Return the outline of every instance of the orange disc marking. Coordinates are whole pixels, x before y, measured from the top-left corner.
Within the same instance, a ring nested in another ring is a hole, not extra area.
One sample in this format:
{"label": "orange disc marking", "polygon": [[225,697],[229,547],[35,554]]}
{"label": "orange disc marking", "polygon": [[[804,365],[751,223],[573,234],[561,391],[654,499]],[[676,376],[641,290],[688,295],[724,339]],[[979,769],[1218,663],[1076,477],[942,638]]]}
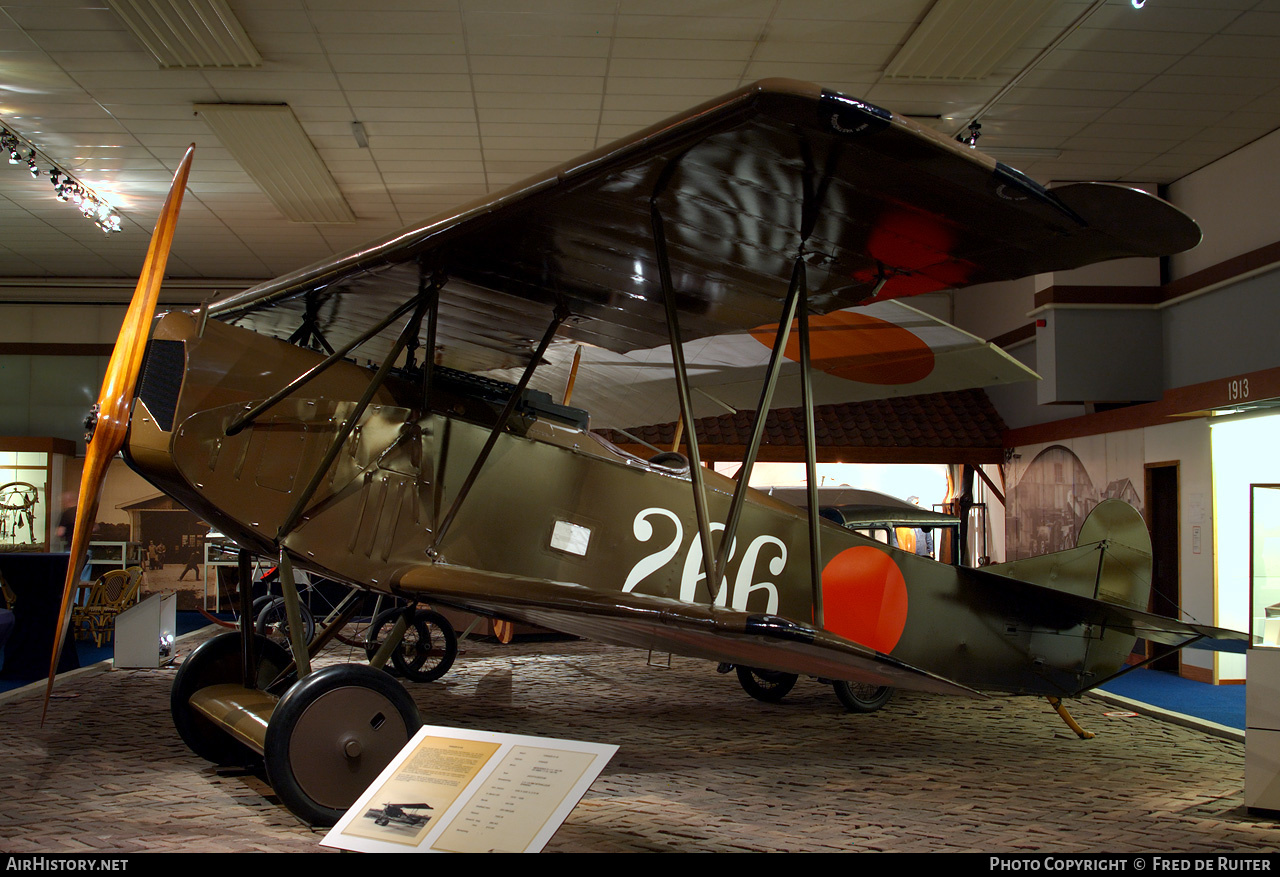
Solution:
{"label": "orange disc marking", "polygon": [[[930,347],[913,333],[891,322],[857,312],[838,311],[810,317],[811,363],[815,369],[837,377],[877,385],[900,385],[922,380],[933,371],[935,364],[934,354]],[[777,323],[752,329],[751,335],[767,347],[772,347],[777,331]],[[799,361],[798,321],[794,321],[784,356],[793,361]]]}
{"label": "orange disc marking", "polygon": [[867,546],[858,546],[841,551],[827,564],[822,574],[822,592],[825,629],[883,653],[890,653],[901,637],[907,619],[908,599],[906,584],[901,570],[886,552]]}

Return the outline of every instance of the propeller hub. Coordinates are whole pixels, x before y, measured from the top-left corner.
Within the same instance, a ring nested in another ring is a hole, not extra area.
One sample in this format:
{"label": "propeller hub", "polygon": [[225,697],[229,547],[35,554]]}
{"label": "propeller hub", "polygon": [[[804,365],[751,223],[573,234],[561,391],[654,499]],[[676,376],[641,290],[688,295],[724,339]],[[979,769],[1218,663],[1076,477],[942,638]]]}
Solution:
{"label": "propeller hub", "polygon": [[85,436],[86,443],[91,442],[98,423],[100,407],[96,401],[84,418],[83,425],[86,431]]}

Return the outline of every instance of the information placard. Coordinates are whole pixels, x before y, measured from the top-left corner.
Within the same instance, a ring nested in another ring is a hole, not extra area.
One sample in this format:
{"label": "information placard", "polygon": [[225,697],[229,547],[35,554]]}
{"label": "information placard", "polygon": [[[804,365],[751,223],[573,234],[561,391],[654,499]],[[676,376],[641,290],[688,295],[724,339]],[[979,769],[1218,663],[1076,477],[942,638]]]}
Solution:
{"label": "information placard", "polygon": [[551,838],[617,750],[618,746],[425,725],[322,840],[322,845],[363,852],[538,852]]}

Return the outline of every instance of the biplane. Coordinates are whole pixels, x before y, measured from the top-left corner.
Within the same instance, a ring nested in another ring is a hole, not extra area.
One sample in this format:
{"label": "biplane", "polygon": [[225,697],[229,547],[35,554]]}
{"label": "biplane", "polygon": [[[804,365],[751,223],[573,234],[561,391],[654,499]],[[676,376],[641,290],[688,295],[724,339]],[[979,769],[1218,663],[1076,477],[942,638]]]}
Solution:
{"label": "biplane", "polygon": [[366,818],[372,819],[377,826],[388,826],[393,822],[400,826],[415,828],[425,825],[430,821],[431,817],[427,814],[413,811],[432,810],[431,806],[425,803],[401,804],[386,803],[382,808],[372,808],[366,812]]}
{"label": "biplane", "polygon": [[[188,311],[153,315],[191,156],[182,159],[92,418],[64,608],[69,605],[107,462],[121,449],[132,468],[253,553],[278,557],[291,630],[298,631],[294,566],[377,592],[614,643],[732,664],[760,697],[775,698],[799,673],[833,681],[850,709],[874,709],[892,687],[966,696],[988,691],[1072,697],[1117,673],[1138,636],[1178,645],[1229,633],[1147,613],[1151,549],[1136,511],[1106,503],[1088,519],[1079,547],[1059,555],[980,569],[959,568],[896,550],[747,488],[769,408],[798,399],[805,412],[809,508],[816,509],[814,404],[1023,380],[1029,373],[1002,352],[901,302],[910,296],[1126,257],[1167,255],[1198,243],[1196,223],[1162,200],[1117,184],[1071,184],[1048,190],[1015,170],[878,107],[807,83],[773,80],[748,86],[493,195],[335,258]],[[410,695],[377,664],[311,668],[308,644],[295,637],[291,651],[243,628],[205,643],[184,662],[171,694],[175,725],[191,749],[216,763],[260,754],[275,792],[304,820],[334,821],[413,734],[420,720]],[[695,429],[685,430],[687,452],[638,457],[604,441],[591,424],[636,425],[677,413],[686,425],[712,405],[742,405],[759,413],[736,480],[703,468]],[[587,350],[572,400],[536,387],[535,371],[546,365],[559,381],[577,347]]]}

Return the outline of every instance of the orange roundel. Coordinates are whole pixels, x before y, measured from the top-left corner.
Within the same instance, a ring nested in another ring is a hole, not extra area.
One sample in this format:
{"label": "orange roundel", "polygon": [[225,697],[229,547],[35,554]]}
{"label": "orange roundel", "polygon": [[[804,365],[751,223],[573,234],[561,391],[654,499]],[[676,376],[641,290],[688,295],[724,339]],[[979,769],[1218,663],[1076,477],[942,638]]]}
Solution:
{"label": "orange roundel", "polygon": [[[932,349],[914,333],[894,323],[865,314],[845,310],[810,317],[811,361],[813,368],[840,378],[877,385],[902,385],[922,380],[934,370],[935,360]],[[778,324],[754,328],[750,334],[767,347],[773,346]],[[794,321],[784,356],[793,361],[799,361],[798,321]]]}
{"label": "orange roundel", "polygon": [[908,607],[908,596],[904,577],[898,566],[887,553],[868,546],[859,546],[843,550],[829,562],[822,573],[822,589],[824,628],[853,641],[885,653],[891,652],[898,642],[905,627]]}

